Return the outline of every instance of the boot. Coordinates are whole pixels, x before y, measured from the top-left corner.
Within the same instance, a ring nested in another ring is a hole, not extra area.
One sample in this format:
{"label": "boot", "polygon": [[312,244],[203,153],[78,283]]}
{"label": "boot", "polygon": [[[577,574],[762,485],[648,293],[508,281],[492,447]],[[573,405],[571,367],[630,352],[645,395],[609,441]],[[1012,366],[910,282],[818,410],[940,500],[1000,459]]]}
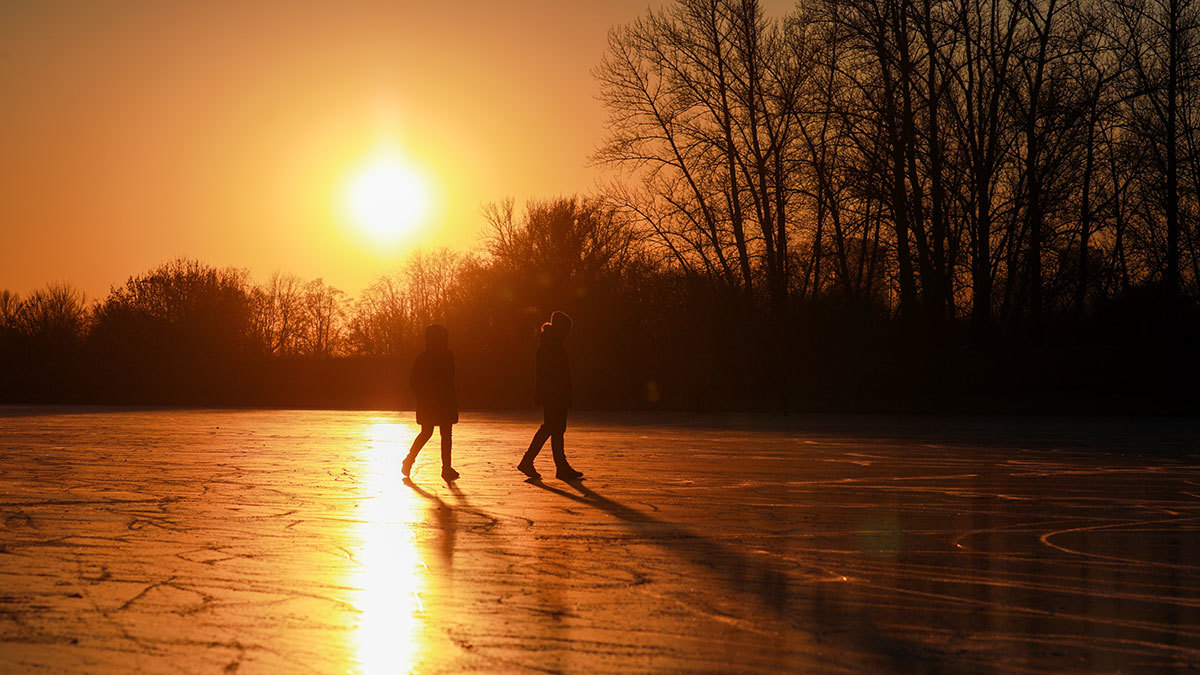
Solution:
{"label": "boot", "polygon": [[568,465],[561,465],[556,470],[556,479],[567,481],[580,479],[584,476],[581,472],[577,471]]}

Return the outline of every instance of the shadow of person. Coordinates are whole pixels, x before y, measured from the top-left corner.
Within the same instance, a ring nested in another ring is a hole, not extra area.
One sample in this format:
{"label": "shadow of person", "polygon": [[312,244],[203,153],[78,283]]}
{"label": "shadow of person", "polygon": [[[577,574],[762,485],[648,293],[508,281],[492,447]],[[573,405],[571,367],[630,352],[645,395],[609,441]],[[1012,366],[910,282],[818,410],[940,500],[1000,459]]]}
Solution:
{"label": "shadow of person", "polygon": [[456,483],[450,482],[448,484],[448,488],[455,496],[455,497],[459,502],[469,506],[469,502],[467,502],[465,495],[461,489]]}
{"label": "shadow of person", "polygon": [[721,581],[735,590],[753,595],[762,606],[777,614],[786,612],[790,599],[789,582],[785,573],[754,561],[732,548],[681,526],[655,517],[598,494],[578,480],[566,481],[579,495],[547,484],[541,480],[531,478],[525,482],[568,499],[597,508],[623,521],[630,528],[649,541],[683,557],[694,565],[713,570]]}
{"label": "shadow of person", "polygon": [[438,543],[439,554],[449,570],[453,568],[453,560],[458,530],[457,516],[453,507],[448,504],[438,496],[428,492],[416,485],[409,477],[404,477],[403,483],[421,497],[432,502],[431,509],[437,526],[441,533]]}
{"label": "shadow of person", "polygon": [[828,584],[819,583],[806,586],[803,607],[799,606],[801,597],[784,571],[754,560],[732,547],[678,525],[637,510],[597,493],[578,480],[566,481],[579,495],[545,483],[541,479],[531,478],[525,482],[573,501],[593,507],[612,515],[648,541],[679,555],[695,566],[714,571],[719,580],[734,591],[754,597],[762,608],[794,625],[806,618],[823,632],[844,635],[855,643],[854,649],[863,649],[882,657],[883,661],[906,671],[919,662],[939,664],[943,656],[918,651],[908,641],[891,636],[880,630],[870,613],[844,606],[844,598],[828,593]]}
{"label": "shadow of person", "polygon": [[[448,482],[447,486],[457,503],[452,504],[418,486],[410,478],[405,477],[402,482],[420,496],[432,502],[434,517],[436,522],[443,532],[450,532],[452,538],[463,530],[477,534],[490,533],[500,522],[498,518],[472,505],[463,491],[454,482]],[[460,513],[468,516],[465,528],[459,521]]]}

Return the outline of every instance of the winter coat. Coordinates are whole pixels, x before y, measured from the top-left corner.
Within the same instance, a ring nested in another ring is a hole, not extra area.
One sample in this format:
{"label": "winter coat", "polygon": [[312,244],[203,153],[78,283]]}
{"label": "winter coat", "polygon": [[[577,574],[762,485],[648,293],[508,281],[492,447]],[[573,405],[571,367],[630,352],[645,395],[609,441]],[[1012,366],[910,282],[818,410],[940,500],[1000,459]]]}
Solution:
{"label": "winter coat", "polygon": [[446,349],[425,350],[416,358],[410,378],[410,384],[416,399],[416,420],[419,425],[450,425],[458,422],[458,410],[456,393],[453,382],[454,372],[454,360],[453,353]]}
{"label": "winter coat", "polygon": [[535,403],[546,408],[569,408],[572,404],[572,388],[569,361],[562,341],[543,333],[536,355],[536,370]]}

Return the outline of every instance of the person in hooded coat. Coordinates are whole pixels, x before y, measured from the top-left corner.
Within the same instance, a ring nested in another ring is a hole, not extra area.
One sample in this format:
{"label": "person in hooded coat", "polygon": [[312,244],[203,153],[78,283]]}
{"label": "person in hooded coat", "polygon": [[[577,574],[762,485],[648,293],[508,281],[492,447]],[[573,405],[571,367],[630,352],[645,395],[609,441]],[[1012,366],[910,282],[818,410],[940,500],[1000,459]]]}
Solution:
{"label": "person in hooded coat", "polygon": [[584,475],[572,468],[565,457],[564,438],[568,410],[572,404],[572,386],[568,356],[563,343],[570,332],[573,320],[565,312],[555,311],[551,317],[551,321],[542,325],[536,359],[535,403],[543,407],[544,421],[535,434],[517,469],[531,478],[540,478],[540,474],[534,469],[533,462],[547,440],[551,441],[552,453],[556,468],[556,478],[563,480],[577,480]]}
{"label": "person in hooded coat", "polygon": [[456,480],[460,475],[452,466],[452,425],[459,421],[456,393],[453,382],[454,374],[454,355],[448,348],[448,330],[440,325],[434,324],[427,327],[425,334],[426,348],[416,359],[410,377],[410,384],[416,400],[416,421],[421,428],[402,464],[402,473],[408,477],[419,452],[432,435],[435,427],[439,428],[441,444],[442,477],[448,481]]}

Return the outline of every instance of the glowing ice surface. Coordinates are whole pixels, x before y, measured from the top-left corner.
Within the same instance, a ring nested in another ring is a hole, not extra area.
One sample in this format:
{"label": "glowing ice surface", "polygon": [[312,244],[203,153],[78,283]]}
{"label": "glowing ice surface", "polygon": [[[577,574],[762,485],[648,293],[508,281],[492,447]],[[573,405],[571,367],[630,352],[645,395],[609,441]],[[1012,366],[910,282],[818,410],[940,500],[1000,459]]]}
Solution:
{"label": "glowing ice surface", "polygon": [[548,448],[538,462],[546,482],[528,483],[513,468],[538,422],[535,415],[465,413],[455,432],[455,464],[464,477],[451,487],[440,480],[436,436],[419,458],[412,485],[403,483],[398,464],[415,431],[409,412],[0,409],[0,670],[205,672],[594,671],[966,670],[1103,671],[1180,670],[1200,667],[1200,424],[1186,420],[1054,420],[851,417],[726,417],[576,414],[567,435],[568,455],[589,478],[573,486],[553,479]]}

